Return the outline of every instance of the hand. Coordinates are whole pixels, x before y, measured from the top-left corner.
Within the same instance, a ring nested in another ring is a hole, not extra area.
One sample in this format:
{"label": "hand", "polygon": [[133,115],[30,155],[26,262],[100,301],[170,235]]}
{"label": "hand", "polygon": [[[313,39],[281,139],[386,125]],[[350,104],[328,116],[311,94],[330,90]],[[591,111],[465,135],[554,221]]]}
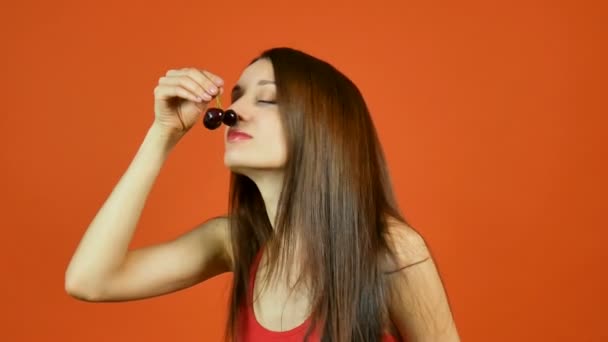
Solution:
{"label": "hand", "polygon": [[200,115],[206,110],[210,101],[215,97],[223,93],[223,80],[218,76],[207,71],[193,68],[186,68],[178,70],[169,70],[166,75],[160,78],[158,84],[154,90],[155,99],[154,104],[155,116],[155,120],[154,124],[171,133],[176,133],[182,135],[189,131],[192,126],[200,119]]}

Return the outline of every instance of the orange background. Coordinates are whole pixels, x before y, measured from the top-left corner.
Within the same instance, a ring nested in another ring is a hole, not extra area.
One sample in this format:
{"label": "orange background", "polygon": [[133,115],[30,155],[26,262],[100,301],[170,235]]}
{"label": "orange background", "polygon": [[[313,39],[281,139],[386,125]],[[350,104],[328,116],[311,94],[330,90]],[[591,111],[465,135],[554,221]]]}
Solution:
{"label": "orange background", "polygon": [[[0,18],[2,45],[1,119],[2,307],[0,341],[219,341],[225,319],[230,276],[220,276],[198,286],[167,296],[131,303],[93,304],[76,301],[64,293],[64,270],[82,234],[130,162],[153,119],[153,87],[167,69],[193,66],[217,72],[231,87],[248,61],[267,47],[285,45],[303,50],[335,64],[358,84],[370,106],[385,149],[400,202],[407,219],[426,237],[440,266],[463,341],[608,341],[605,327],[608,283],[606,272],[607,213],[606,92],[606,18],[605,8],[589,2],[438,1],[348,2],[309,0],[304,3],[281,1],[107,1],[96,3],[28,0],[1,5]],[[132,246],[136,247],[172,238],[212,215],[223,213],[227,202],[228,171],[223,167],[222,133],[206,131],[200,124],[176,148],[162,171],[148,201]]]}

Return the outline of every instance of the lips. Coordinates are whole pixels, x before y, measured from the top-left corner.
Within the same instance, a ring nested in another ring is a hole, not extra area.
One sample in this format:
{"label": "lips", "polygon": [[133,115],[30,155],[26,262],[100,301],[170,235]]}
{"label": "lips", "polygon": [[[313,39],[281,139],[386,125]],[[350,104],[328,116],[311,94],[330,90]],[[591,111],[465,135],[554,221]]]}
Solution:
{"label": "lips", "polygon": [[228,131],[227,138],[228,141],[234,141],[251,139],[252,137],[248,134],[244,132],[238,130],[234,130],[232,129]]}

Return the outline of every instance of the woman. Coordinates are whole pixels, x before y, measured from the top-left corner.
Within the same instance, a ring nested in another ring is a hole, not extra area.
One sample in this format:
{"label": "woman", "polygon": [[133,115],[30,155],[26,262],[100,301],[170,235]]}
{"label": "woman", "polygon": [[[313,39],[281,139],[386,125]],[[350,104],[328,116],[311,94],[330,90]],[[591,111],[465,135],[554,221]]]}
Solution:
{"label": "woman", "polygon": [[74,297],[89,301],[125,301],[161,295],[183,289],[225,272],[233,272],[233,286],[226,337],[236,341],[301,341],[308,337],[310,341],[460,341],[445,292],[430,252],[421,236],[407,224],[399,212],[392,190],[383,154],[368,109],[357,87],[345,76],[329,64],[303,52],[288,48],[275,48],[264,52],[245,69],[232,92],[231,108],[238,114],[238,123],[225,131],[225,164],[231,171],[230,206],[226,216],[209,219],[173,241],[133,250],[128,247],[149,192],[167,156],[180,140],[200,119],[212,100],[224,92],[224,80],[210,72],[191,68],[168,71],[155,89],[155,119],[132,163],[89,226],[66,271],[66,291]]}

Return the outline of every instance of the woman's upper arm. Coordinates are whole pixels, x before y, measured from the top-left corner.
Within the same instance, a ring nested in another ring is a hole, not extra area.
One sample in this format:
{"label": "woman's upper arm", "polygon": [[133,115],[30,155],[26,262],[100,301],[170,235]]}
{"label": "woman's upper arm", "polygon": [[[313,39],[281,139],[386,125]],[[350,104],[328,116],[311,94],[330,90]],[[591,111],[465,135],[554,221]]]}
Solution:
{"label": "woman's upper arm", "polygon": [[403,226],[393,230],[393,244],[399,265],[387,274],[390,291],[389,312],[393,323],[401,334],[409,342],[456,342],[460,341],[459,337],[446,292],[434,260],[423,238],[411,228]]}
{"label": "woman's upper arm", "polygon": [[228,219],[224,217],[217,217],[206,221],[184,234],[170,241],[129,251],[121,268],[109,278],[95,298],[90,299],[96,301],[123,301],[140,299],[157,296],[177,291],[194,285],[212,277],[231,270],[231,260],[229,247]]}

